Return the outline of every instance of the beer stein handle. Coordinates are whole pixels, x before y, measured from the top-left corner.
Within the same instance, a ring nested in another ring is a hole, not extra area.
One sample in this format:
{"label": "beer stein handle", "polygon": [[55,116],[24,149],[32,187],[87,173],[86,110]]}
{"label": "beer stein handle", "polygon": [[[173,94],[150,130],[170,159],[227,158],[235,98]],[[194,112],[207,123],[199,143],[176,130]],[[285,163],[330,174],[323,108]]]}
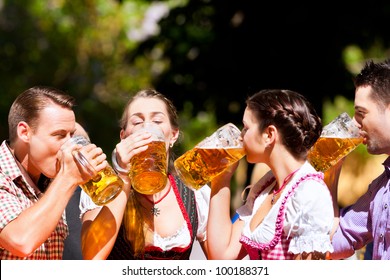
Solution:
{"label": "beer stein handle", "polygon": [[91,177],[94,182],[96,182],[100,180],[101,178],[100,174],[97,172],[85,157],[80,151],[73,151],[72,154],[73,156],[78,162],[87,172]]}

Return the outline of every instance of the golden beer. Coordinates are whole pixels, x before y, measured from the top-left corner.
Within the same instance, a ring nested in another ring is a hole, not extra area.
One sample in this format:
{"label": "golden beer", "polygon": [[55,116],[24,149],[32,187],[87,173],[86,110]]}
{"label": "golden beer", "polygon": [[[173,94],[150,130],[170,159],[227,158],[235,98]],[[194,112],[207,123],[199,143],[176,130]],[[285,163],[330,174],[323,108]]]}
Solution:
{"label": "golden beer", "polygon": [[167,158],[165,142],[161,141],[152,141],[148,146],[147,150],[133,156],[130,161],[130,169],[129,176],[130,176],[133,188],[138,192],[144,194],[154,194],[163,190],[167,182]]}
{"label": "golden beer", "polygon": [[111,166],[108,166],[100,172],[99,171],[95,177],[84,184],[80,186],[91,198],[94,203],[98,205],[103,205],[109,202],[115,198],[120,192],[124,184],[121,178],[118,177],[114,171]]}
{"label": "golden beer", "polygon": [[188,151],[178,158],[174,163],[175,168],[183,182],[188,186],[196,190],[197,190],[209,182],[215,177],[224,171],[227,167],[241,159],[245,154],[244,148],[202,148],[196,147]]}
{"label": "golden beer", "polygon": [[308,156],[309,161],[317,171],[325,172],[329,168],[334,165],[358,146],[362,142],[363,138],[347,138],[325,137],[320,137],[310,150]]}
{"label": "golden beer", "polygon": [[[92,178],[87,183],[80,185],[83,190],[90,196],[93,202],[97,205],[103,205],[111,201],[118,196],[123,187],[124,183],[122,179],[118,176],[110,165],[109,165],[104,169],[98,172],[96,172],[94,168],[79,150],[76,150],[72,152],[74,158]],[[66,145],[70,145],[79,144],[84,146],[89,144],[90,142],[88,139],[81,135],[77,135],[69,139]]]}

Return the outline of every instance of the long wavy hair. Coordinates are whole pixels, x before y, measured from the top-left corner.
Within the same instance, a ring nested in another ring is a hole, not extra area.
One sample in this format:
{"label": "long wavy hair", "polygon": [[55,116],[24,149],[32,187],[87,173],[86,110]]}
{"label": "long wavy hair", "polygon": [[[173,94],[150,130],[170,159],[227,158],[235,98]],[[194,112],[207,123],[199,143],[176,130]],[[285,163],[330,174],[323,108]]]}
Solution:
{"label": "long wavy hair", "polygon": [[[126,205],[126,210],[124,214],[123,227],[124,225],[126,239],[132,248],[134,257],[140,256],[144,253],[145,241],[144,223],[145,219],[140,209],[140,204],[133,188]],[[171,126],[175,129],[179,130],[179,126],[177,110],[171,101],[159,92],[153,89],[146,89],[140,91],[128,101],[120,121],[120,126],[124,131],[128,124],[128,108],[137,98],[157,98],[165,103]],[[168,169],[168,173],[175,173],[174,163],[175,157],[171,146],[168,151],[169,160]]]}

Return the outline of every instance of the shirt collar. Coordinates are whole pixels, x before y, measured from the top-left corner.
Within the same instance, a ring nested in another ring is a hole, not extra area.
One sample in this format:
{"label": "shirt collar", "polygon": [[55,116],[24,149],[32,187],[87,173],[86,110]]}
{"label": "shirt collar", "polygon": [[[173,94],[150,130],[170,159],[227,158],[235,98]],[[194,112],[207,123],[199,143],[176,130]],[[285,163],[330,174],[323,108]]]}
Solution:
{"label": "shirt collar", "polygon": [[5,174],[6,174],[13,180],[18,177],[22,175],[21,171],[18,166],[16,162],[16,160],[10,149],[6,140],[4,140],[2,144],[0,146],[0,170]]}
{"label": "shirt collar", "polygon": [[383,163],[387,177],[390,178],[390,155]]}

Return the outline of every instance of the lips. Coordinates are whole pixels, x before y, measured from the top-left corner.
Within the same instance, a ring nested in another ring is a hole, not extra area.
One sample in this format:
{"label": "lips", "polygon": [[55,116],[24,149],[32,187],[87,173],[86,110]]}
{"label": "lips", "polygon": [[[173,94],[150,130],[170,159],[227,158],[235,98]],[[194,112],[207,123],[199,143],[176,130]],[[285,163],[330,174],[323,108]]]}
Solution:
{"label": "lips", "polygon": [[368,141],[369,140],[367,134],[363,134],[361,135],[363,138],[362,144],[363,143],[365,146]]}
{"label": "lips", "polygon": [[360,134],[360,135],[363,139],[362,143],[363,143],[365,146],[368,141],[367,133],[361,131]]}

